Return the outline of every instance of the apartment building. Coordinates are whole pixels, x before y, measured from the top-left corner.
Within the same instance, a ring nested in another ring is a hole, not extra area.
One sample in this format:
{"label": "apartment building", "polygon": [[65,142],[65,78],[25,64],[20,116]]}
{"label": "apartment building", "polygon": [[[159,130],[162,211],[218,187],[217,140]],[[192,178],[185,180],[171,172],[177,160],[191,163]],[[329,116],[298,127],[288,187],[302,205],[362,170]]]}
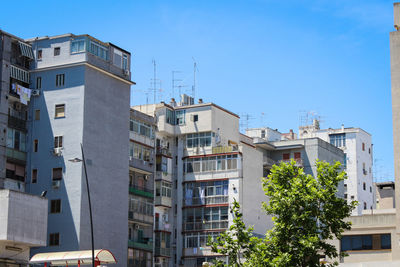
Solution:
{"label": "apartment building", "polygon": [[28,154],[27,169],[29,192],[38,195],[45,190],[49,201],[49,209],[47,235],[48,247],[33,250],[33,253],[91,249],[91,234],[89,216],[88,195],[85,182],[85,176],[80,143],[83,147],[89,182],[93,216],[95,249],[105,248],[113,252],[118,262],[116,266],[126,266],[128,257],[128,230],[129,200],[128,188],[129,180],[129,126],[130,87],[133,83],[130,79],[130,53],[110,43],[103,42],[89,35],[66,34],[50,37],[38,37],[27,40],[33,51],[35,58],[31,63],[30,76],[31,86],[37,93],[31,98],[28,115],[29,119],[27,150]]}
{"label": "apartment building", "polygon": [[47,213],[47,199],[25,193],[26,187],[27,137],[27,113],[31,92],[29,88],[29,65],[33,58],[32,47],[22,39],[6,32],[0,30],[0,127],[1,131],[0,146],[0,266],[9,266],[13,267],[26,266],[29,260],[29,255],[31,247],[46,246]]}
{"label": "apartment building", "polygon": [[272,226],[271,220],[261,210],[261,202],[266,200],[261,184],[262,170],[262,155],[254,146],[251,138],[239,133],[239,116],[213,103],[203,103],[200,99],[198,104],[194,104],[193,99],[183,94],[181,103],[176,103],[174,99],[168,104],[164,103],[149,105],[134,106],[133,109],[155,116],[157,122],[156,147],[156,190],[161,189],[160,197],[156,194],[155,212],[156,228],[162,229],[159,240],[165,240],[165,248],[172,247],[171,258],[167,266],[201,266],[203,262],[225,256],[212,253],[210,248],[206,245],[208,236],[216,236],[227,229],[232,222],[232,216],[229,211],[229,207],[235,198],[240,203],[243,210],[245,222],[249,225],[254,225],[256,234],[264,234],[266,230]]}
{"label": "apartment building", "polygon": [[[253,138],[253,143],[263,155],[264,176],[267,176],[272,166],[281,162],[289,162],[293,159],[296,163],[296,165],[302,167],[305,173],[317,177],[316,159],[334,164],[337,160],[343,164],[344,158],[344,154],[342,150],[331,144],[317,137],[302,139],[293,139],[290,135],[288,139],[287,134],[283,134],[276,130],[266,127],[265,128],[249,129],[245,130],[247,135]],[[341,196],[344,196],[345,189],[343,184],[340,184],[338,189]]]}
{"label": "apartment building", "polygon": [[[154,118],[138,111],[131,109],[130,114],[129,149],[129,202],[128,261],[128,266],[147,267],[153,266],[154,240],[154,234],[156,237],[156,245],[160,243],[157,232],[153,234],[154,224],[154,186],[155,158],[155,123]],[[158,261],[163,262],[163,258]]]}
{"label": "apartment building", "polygon": [[317,137],[325,141],[330,143],[343,150],[346,158],[344,164],[348,178],[345,182],[345,197],[349,201],[358,200],[358,207],[353,211],[352,215],[361,215],[364,210],[369,210],[375,208],[375,189],[374,189],[372,168],[373,164],[373,147],[371,135],[361,128],[346,128],[343,126],[338,129],[320,129],[319,125],[319,121],[315,120],[312,125],[302,126],[299,129],[299,139]]}

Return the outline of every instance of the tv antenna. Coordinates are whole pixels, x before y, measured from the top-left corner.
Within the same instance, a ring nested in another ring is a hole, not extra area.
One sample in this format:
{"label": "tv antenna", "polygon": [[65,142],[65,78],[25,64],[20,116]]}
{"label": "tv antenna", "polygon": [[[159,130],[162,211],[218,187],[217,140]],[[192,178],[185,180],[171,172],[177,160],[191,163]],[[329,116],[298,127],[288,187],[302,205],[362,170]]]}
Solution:
{"label": "tv antenna", "polygon": [[156,62],[153,58],[152,62],[153,66],[153,79],[151,79],[151,83],[152,87],[151,90],[153,91],[154,99],[154,104],[156,104],[157,94],[157,84],[159,84],[159,89],[161,92],[161,80],[157,79],[156,73]]}
{"label": "tv antenna", "polygon": [[194,58],[195,57],[192,57],[193,63],[193,79],[192,94],[193,99],[195,99],[196,81],[196,70],[198,73],[197,63]]}
{"label": "tv antenna", "polygon": [[239,124],[241,130],[239,131],[244,132],[249,128],[251,122],[254,118],[253,116],[247,113],[244,113],[240,115],[240,119]]}

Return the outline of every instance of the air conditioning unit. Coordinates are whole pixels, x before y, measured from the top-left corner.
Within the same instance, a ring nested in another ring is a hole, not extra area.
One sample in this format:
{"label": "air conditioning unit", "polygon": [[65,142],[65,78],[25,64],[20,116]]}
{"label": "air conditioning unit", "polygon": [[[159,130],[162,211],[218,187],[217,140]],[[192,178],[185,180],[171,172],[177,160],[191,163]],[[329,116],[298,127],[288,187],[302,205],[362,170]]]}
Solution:
{"label": "air conditioning unit", "polygon": [[124,70],[124,75],[129,75],[130,73],[130,71],[128,70]]}
{"label": "air conditioning unit", "polygon": [[39,96],[40,94],[40,90],[35,90],[37,89],[31,91],[33,92],[31,93],[33,97],[34,96]]}
{"label": "air conditioning unit", "polygon": [[137,224],[135,224],[135,229],[140,229],[140,226]]}
{"label": "air conditioning unit", "polygon": [[61,183],[61,181],[59,180],[53,180],[52,183],[52,188],[54,189],[58,189],[60,187]]}
{"label": "air conditioning unit", "polygon": [[62,148],[60,147],[56,147],[58,148],[54,148],[53,153],[55,156],[61,156]]}

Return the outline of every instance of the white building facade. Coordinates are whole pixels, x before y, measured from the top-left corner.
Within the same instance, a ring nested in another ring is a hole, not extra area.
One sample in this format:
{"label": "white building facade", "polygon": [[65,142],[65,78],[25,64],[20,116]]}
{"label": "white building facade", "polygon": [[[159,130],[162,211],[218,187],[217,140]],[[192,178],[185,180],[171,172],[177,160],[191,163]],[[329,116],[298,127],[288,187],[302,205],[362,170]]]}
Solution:
{"label": "white building facade", "polygon": [[364,210],[369,210],[375,208],[375,191],[373,183],[373,176],[372,172],[373,160],[373,147],[371,135],[362,129],[360,128],[344,128],[344,127],[337,129],[319,129],[319,123],[315,121],[314,125],[299,127],[299,138],[302,139],[306,138],[317,137],[325,141],[330,143],[343,150],[346,158],[345,162],[345,166],[348,178],[345,182],[345,197],[350,201],[354,200],[358,201],[358,207],[353,211],[353,215],[361,215]]}
{"label": "white building facade", "polygon": [[171,243],[172,251],[169,266],[201,266],[203,262],[224,256],[212,253],[210,248],[206,245],[208,236],[216,236],[227,229],[233,221],[229,209],[235,198],[240,203],[243,210],[245,222],[249,225],[254,225],[256,233],[264,234],[266,230],[272,226],[271,220],[261,211],[261,202],[266,200],[261,184],[262,170],[262,153],[258,151],[252,143],[252,139],[239,133],[239,116],[212,103],[205,103],[193,104],[192,100],[178,106],[174,101],[169,105],[163,103],[155,105],[137,106],[133,108],[156,117],[158,130],[156,138],[156,183],[161,182],[160,188],[169,187],[164,185],[171,184],[171,198],[165,197],[155,201],[156,225],[168,235]]}

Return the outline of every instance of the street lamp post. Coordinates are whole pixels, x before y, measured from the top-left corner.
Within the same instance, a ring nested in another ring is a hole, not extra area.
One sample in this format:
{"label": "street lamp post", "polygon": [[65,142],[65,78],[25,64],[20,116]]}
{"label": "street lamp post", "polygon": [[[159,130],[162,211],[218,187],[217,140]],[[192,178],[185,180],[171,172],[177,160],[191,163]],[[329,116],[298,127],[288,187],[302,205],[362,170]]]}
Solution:
{"label": "street lamp post", "polygon": [[87,190],[88,199],[89,211],[90,221],[91,235],[91,239],[92,257],[92,267],[95,267],[94,247],[94,242],[93,225],[92,214],[91,203],[89,185],[87,173],[86,163],[84,154],[83,147],[82,143],[80,144],[81,148],[82,159],[76,158],[68,160],[71,162],[83,162]]}

